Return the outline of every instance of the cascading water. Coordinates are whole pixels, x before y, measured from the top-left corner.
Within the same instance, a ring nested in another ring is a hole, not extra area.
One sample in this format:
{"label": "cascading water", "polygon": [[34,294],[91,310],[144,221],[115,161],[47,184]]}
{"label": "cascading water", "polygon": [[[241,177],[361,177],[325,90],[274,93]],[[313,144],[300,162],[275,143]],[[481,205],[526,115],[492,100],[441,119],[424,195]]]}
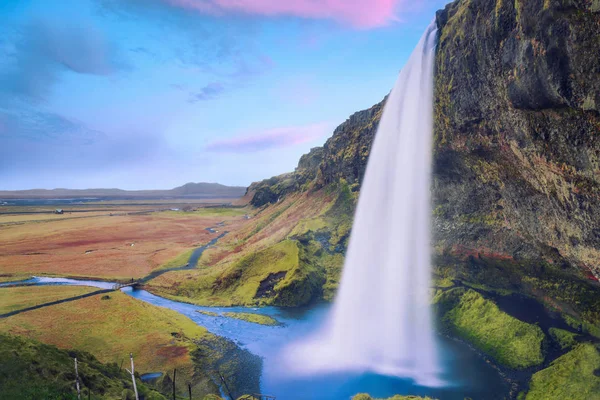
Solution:
{"label": "cascading water", "polygon": [[430,195],[433,110],[433,68],[437,35],[437,28],[434,21],[427,29],[400,75],[386,103],[371,152],[357,208],[342,278],[329,325],[316,337],[290,347],[291,358],[302,359],[302,369],[306,371],[357,369],[412,378],[420,384],[430,385],[435,383],[438,365],[429,296],[430,280]]}

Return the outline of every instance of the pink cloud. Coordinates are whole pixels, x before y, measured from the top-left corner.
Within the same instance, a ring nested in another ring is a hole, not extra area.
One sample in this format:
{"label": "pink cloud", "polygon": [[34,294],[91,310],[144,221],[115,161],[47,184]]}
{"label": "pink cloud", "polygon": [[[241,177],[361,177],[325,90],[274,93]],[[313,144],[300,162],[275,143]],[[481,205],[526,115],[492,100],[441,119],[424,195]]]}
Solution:
{"label": "pink cloud", "polygon": [[227,139],[211,141],[205,148],[209,151],[216,152],[246,153],[254,152],[276,148],[288,147],[309,142],[323,137],[331,131],[331,126],[327,123],[319,123],[317,124],[294,127],[285,127],[272,129],[248,135],[243,135]]}
{"label": "pink cloud", "polygon": [[365,29],[383,26],[396,19],[395,13],[398,5],[402,0],[161,0],[166,3],[173,6],[193,10],[202,13],[220,15],[231,13],[239,13],[272,17],[277,16],[293,16],[305,18],[334,20],[358,28]]}

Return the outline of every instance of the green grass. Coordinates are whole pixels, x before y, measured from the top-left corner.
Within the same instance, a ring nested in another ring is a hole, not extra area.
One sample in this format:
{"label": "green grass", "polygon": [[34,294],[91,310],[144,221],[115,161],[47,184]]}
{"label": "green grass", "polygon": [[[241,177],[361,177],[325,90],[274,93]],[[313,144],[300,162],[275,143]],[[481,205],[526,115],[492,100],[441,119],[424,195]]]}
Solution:
{"label": "green grass", "polygon": [[319,217],[313,218],[300,220],[296,226],[292,230],[288,237],[292,237],[306,233],[310,231],[316,232],[323,229],[327,227],[327,223],[323,218]]}
{"label": "green grass", "polygon": [[[27,400],[45,399],[50,400],[76,400],[74,362],[73,357],[77,357],[83,397],[87,399],[89,390],[91,399],[120,399],[129,398],[133,395],[131,379],[124,369],[120,369],[117,364],[102,364],[91,354],[79,351],[60,350],[53,346],[43,344],[33,340],[0,333],[0,388],[0,400],[22,399]],[[136,385],[139,392],[146,400],[159,400],[166,399],[159,393],[154,391],[137,379]]]}
{"label": "green grass", "polygon": [[185,252],[170,260],[166,263],[160,266],[157,270],[162,270],[174,268],[181,267],[186,265],[194,250],[195,249],[191,249],[191,250]]}
{"label": "green grass", "polygon": [[530,383],[530,390],[526,396],[526,400],[600,400],[600,377],[594,375],[594,371],[600,370],[600,352],[595,345],[587,343],[578,345],[575,349],[552,362],[549,367],[534,374]]}
{"label": "green grass", "polygon": [[574,333],[562,329],[554,328],[549,328],[549,332],[552,338],[560,345],[561,349],[567,349],[573,347],[577,342],[576,338],[578,335]]}
{"label": "green grass", "polygon": [[233,318],[253,323],[270,326],[276,326],[281,324],[277,320],[269,316],[264,315],[260,314],[240,312],[224,312],[223,315],[230,318]]}
{"label": "green grass", "polygon": [[4,288],[0,289],[0,314],[23,309],[34,306],[84,294],[99,290],[97,288],[81,286],[39,286],[35,287],[29,286],[21,287]]}
{"label": "green grass", "polygon": [[237,217],[249,214],[251,210],[247,208],[233,207],[201,207],[193,211],[185,211],[181,210],[175,211],[165,211],[166,214],[175,215],[195,216],[212,217]]}
{"label": "green grass", "polygon": [[195,211],[194,214],[205,216],[242,216],[250,213],[247,208],[243,208],[225,207],[221,208],[211,207],[203,207]]}
{"label": "green grass", "polygon": [[443,297],[458,296],[458,301],[446,307],[451,307],[443,317],[444,323],[458,336],[468,341],[503,365],[516,369],[521,369],[541,364],[544,360],[542,345],[544,334],[538,326],[525,323],[501,311],[497,305],[474,290],[455,289],[445,293],[434,300],[440,302]]}
{"label": "green grass", "polygon": [[[322,285],[318,272],[314,266],[304,261],[301,256],[297,240],[285,240],[259,251],[252,253],[224,266],[210,267],[202,267],[193,271],[193,279],[180,279],[177,285],[161,286],[155,285],[151,288],[161,295],[170,298],[207,306],[262,305],[275,304],[285,306],[303,305],[309,302],[315,295]],[[265,295],[259,293],[260,284],[279,272],[286,275],[273,280]]]}
{"label": "green grass", "polygon": [[591,335],[597,338],[600,338],[600,326],[592,324],[586,321],[581,320],[573,317],[567,314],[563,314],[563,318],[567,324],[573,328],[578,330],[583,333]]}
{"label": "green grass", "polygon": [[[229,374],[232,380],[237,380],[238,368],[247,368],[246,364],[234,359],[245,354],[242,350],[209,332],[178,312],[146,303],[118,291],[110,293],[110,300],[102,300],[102,294],[12,316],[1,320],[0,331],[30,338],[65,349],[75,348],[92,353],[102,362],[115,363],[127,362],[129,353],[134,353],[137,372],[142,373],[156,372],[171,373],[176,367],[178,378],[178,392],[187,394],[187,382],[191,382],[196,397],[210,393],[220,393],[214,376],[210,375],[218,365]],[[205,350],[210,347],[210,359],[197,360],[196,354]],[[241,372],[250,375],[255,372]],[[258,383],[253,386],[258,391]]]}

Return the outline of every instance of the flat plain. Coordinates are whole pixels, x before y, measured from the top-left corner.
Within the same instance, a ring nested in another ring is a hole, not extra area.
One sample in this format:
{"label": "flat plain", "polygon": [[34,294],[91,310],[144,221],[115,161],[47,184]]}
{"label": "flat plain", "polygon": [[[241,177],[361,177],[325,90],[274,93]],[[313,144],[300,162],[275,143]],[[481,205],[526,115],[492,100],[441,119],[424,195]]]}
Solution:
{"label": "flat plain", "polygon": [[105,279],[121,279],[140,278],[181,255],[207,243],[215,237],[216,233],[206,229],[217,226],[221,229],[235,230],[245,221],[243,209],[206,207],[203,203],[193,204],[196,211],[180,212],[181,203],[170,204],[142,204],[126,203],[121,205],[87,204],[70,210],[65,208],[64,214],[53,214],[48,208],[32,207],[2,207],[0,218],[0,275],[3,281],[34,275],[51,275]]}

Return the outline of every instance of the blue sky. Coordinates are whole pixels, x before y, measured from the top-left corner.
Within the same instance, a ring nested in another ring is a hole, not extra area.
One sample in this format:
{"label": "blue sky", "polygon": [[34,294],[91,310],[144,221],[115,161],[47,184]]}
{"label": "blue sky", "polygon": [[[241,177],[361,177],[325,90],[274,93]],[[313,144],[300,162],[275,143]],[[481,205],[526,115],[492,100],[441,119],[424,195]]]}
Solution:
{"label": "blue sky", "polygon": [[3,0],[0,7],[0,189],[117,187],[125,189],[166,189],[192,181],[243,185],[294,169],[300,156],[330,137],[334,128],[354,112],[372,106],[389,92],[399,72],[437,10],[443,7],[446,1],[370,0],[359,1],[337,0],[56,0]]}

